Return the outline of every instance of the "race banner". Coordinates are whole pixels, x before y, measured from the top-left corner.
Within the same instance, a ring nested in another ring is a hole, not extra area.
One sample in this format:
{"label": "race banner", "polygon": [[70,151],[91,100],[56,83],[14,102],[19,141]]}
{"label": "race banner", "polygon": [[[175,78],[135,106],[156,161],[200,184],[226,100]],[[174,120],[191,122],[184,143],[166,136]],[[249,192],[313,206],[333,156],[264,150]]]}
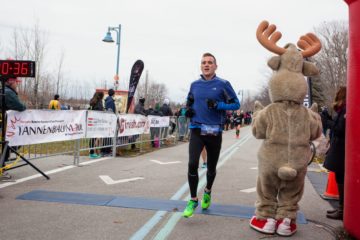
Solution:
{"label": "race banner", "polygon": [[128,114],[124,115],[119,115],[118,121],[119,123],[118,137],[125,136],[129,136],[139,134],[148,133],[149,131],[149,125],[148,118],[145,116],[137,114]]}
{"label": "race banner", "polygon": [[9,141],[9,145],[12,146],[32,144],[79,139],[85,137],[86,123],[86,110],[80,111],[73,111],[69,110],[63,111],[39,110],[28,110],[21,112],[9,110],[11,111],[7,111],[7,117],[6,140]]}
{"label": "race banner", "polygon": [[168,116],[162,117],[158,116],[154,116],[150,115],[148,117],[148,122],[149,120],[150,127],[169,127],[170,119],[170,117]]}
{"label": "race banner", "polygon": [[144,64],[142,60],[137,60],[132,67],[130,77],[129,83],[129,87],[127,103],[126,113],[128,113],[130,107],[133,101],[133,97],[134,97],[137,86],[143,70],[144,68]]}
{"label": "race banner", "polygon": [[95,138],[100,137],[98,138],[107,137],[114,137],[115,135],[117,122],[117,118],[115,114],[111,112],[89,111],[88,110],[87,120],[87,124],[86,137],[89,138]]}

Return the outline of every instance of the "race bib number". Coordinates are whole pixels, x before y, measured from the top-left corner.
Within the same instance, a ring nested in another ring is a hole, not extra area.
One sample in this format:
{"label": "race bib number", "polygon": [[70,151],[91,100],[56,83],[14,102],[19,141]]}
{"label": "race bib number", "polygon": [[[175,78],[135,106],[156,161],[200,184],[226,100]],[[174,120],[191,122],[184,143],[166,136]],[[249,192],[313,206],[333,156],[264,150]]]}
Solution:
{"label": "race bib number", "polygon": [[219,125],[211,125],[201,124],[201,135],[212,136],[217,136],[221,133],[221,129]]}

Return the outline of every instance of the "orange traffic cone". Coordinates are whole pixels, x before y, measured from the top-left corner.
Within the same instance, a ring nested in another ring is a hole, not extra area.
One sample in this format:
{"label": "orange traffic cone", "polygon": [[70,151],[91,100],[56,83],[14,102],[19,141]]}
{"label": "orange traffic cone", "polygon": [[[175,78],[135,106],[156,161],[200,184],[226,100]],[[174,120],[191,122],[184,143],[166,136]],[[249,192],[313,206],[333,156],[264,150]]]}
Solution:
{"label": "orange traffic cone", "polygon": [[334,172],[329,172],[328,174],[328,178],[327,185],[326,189],[322,196],[325,199],[339,199],[339,194]]}

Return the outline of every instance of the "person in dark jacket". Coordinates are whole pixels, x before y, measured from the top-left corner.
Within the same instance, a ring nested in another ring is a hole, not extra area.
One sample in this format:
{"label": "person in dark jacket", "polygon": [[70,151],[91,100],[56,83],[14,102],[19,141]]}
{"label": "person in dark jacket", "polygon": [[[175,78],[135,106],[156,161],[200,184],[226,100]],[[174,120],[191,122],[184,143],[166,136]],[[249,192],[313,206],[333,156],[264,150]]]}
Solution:
{"label": "person in dark jacket", "polygon": [[104,94],[103,92],[95,92],[95,95],[94,93],[93,97],[90,101],[90,108],[91,110],[102,111],[104,110],[103,102]]}
{"label": "person in dark jacket", "polygon": [[[156,147],[155,140],[155,138],[159,139],[156,141],[159,141],[160,129],[161,128],[155,127],[150,127],[150,135],[152,142],[151,140],[152,147]],[[162,112],[160,111],[160,107],[158,103],[156,103],[155,108],[154,110],[151,105],[150,107],[149,105],[149,109],[147,111],[147,115],[159,116],[163,116]]]}
{"label": "person in dark jacket", "polygon": [[[163,116],[169,116],[169,117],[173,116],[173,113],[169,105],[169,99],[164,99],[163,105],[161,106],[160,111],[162,112]],[[167,127],[161,128],[162,135],[162,139],[166,139],[167,138],[170,125],[171,123],[171,129],[173,129],[175,128],[174,123],[169,120],[169,126]]]}
{"label": "person in dark jacket", "polygon": [[139,100],[138,104],[136,104],[134,112],[136,114],[147,115],[144,105],[145,102],[145,98],[144,97],[140,97]]}
{"label": "person in dark jacket", "polygon": [[116,92],[112,89],[109,89],[108,91],[108,95],[109,95],[105,100],[105,110],[109,110],[114,112],[115,114],[116,112],[115,102],[113,98],[113,97],[115,93]]}
{"label": "person in dark jacket", "polygon": [[[99,111],[103,111],[104,109],[103,103],[104,93],[102,92],[95,92],[92,99],[90,101],[90,110]],[[100,139],[92,138],[89,142],[90,151],[89,152],[89,158],[93,159],[98,158],[101,156],[95,152],[94,147],[99,145]]]}
{"label": "person in dark jacket", "polygon": [[[17,89],[18,84],[22,81],[16,78],[10,78],[5,81],[5,106],[3,106],[2,98],[0,95],[0,105],[1,107],[5,107],[5,111],[10,110],[22,111],[26,110],[26,108],[25,104],[21,102],[18,96]],[[10,153],[8,148],[5,154],[4,162],[1,163],[0,166],[3,167],[5,166],[5,162],[9,160]],[[8,179],[12,177],[6,172],[4,172],[2,176],[0,177]],[[2,119],[6,122],[6,116]],[[4,128],[3,131],[7,131]]]}
{"label": "person in dark jacket", "polygon": [[[26,110],[26,108],[25,104],[21,102],[18,96],[17,89],[18,84],[21,82],[19,79],[10,78],[6,80],[5,85],[5,110],[11,110],[22,111]],[[2,98],[0,98],[0,105],[2,108]]]}
{"label": "person in dark jacket", "polygon": [[330,171],[334,172],[338,188],[339,194],[339,207],[336,209],[327,211],[327,218],[342,220],[343,219],[344,197],[344,187],[345,165],[345,140],[346,118],[346,87],[340,87],[336,94],[334,103],[332,108],[336,111],[336,115],[333,121],[329,120],[327,122],[330,127],[331,131],[330,143],[330,147],[325,158],[324,167]]}
{"label": "person in dark jacket", "polygon": [[[108,95],[105,100],[105,110],[107,111],[111,111],[115,113],[116,113],[116,111],[115,102],[113,97],[115,93],[116,92],[112,89],[109,89],[108,91]],[[111,147],[105,147],[107,148],[102,148],[102,155],[106,156],[111,154]],[[112,145],[112,138],[105,138],[103,139],[104,145]]]}
{"label": "person in dark jacket", "polygon": [[[135,107],[134,112],[136,114],[138,114],[146,116],[147,114],[144,106],[145,100],[145,98],[144,97],[140,97],[138,102]],[[131,149],[136,149],[136,145],[132,142],[134,142],[138,139],[140,135],[138,134],[134,135],[129,137],[129,142],[133,144],[131,144]]]}
{"label": "person in dark jacket", "polygon": [[163,104],[161,108],[160,109],[161,113],[162,111],[163,116],[173,116],[173,113],[169,105],[169,99],[165,99]]}
{"label": "person in dark jacket", "polygon": [[323,129],[323,133],[326,138],[327,132],[328,128],[329,129],[328,123],[329,119],[331,121],[332,119],[330,115],[326,106],[325,106],[321,108],[321,113],[320,113]]}

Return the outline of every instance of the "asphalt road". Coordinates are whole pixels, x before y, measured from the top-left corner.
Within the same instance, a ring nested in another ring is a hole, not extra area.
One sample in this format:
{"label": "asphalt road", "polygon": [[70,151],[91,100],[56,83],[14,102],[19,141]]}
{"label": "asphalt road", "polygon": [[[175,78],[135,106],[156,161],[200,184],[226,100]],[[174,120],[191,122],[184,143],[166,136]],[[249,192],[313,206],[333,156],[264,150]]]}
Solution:
{"label": "asphalt road", "polygon": [[[60,156],[36,160],[32,163],[48,173],[51,179],[47,180],[28,166],[15,169],[10,172],[16,182],[0,182],[0,239],[18,240],[61,239],[87,240],[92,239],[246,239],[282,238],[275,235],[264,235],[249,228],[249,219],[198,214],[189,219],[182,218],[181,213],[129,208],[60,203],[56,202],[17,200],[17,196],[36,190],[99,194],[169,200],[187,200],[189,193],[187,181],[188,143],[180,143],[175,146],[161,149],[132,158],[106,158],[95,160],[81,157],[81,167],[72,166],[72,156]],[[222,152],[212,193],[212,201],[216,204],[254,206],[256,198],[257,159],[256,154],[261,142],[253,138],[249,126],[241,129],[240,139],[236,139],[234,130],[223,133]],[[309,221],[308,224],[298,224],[298,231],[291,239],[335,239],[325,226],[340,227],[342,222],[325,218],[325,211],[330,208],[329,203],[321,198],[307,179],[304,197],[300,203],[301,211]],[[200,168],[199,196],[201,197],[205,181],[205,170]],[[317,221],[317,225],[311,221]]]}

